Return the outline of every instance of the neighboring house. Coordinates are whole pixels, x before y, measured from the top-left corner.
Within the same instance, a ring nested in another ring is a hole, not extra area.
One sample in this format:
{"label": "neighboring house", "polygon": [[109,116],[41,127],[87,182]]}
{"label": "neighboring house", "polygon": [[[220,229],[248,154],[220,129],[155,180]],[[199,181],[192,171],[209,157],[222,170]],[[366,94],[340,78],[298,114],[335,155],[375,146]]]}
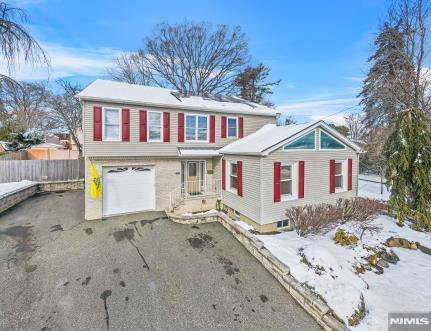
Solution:
{"label": "neighboring house", "polygon": [[223,203],[227,208],[230,215],[243,220],[254,226],[258,232],[270,232],[290,225],[285,215],[287,207],[302,206],[307,204],[328,203],[333,203],[340,198],[349,198],[357,196],[358,182],[358,158],[361,148],[321,120],[314,123],[284,126],[266,125],[255,133],[223,148],[219,151],[223,155],[222,168]]}
{"label": "neighboring house", "polygon": [[[214,208],[218,198],[232,217],[248,222],[261,232],[272,231],[289,226],[285,213],[288,207],[322,202],[333,203],[339,198],[353,197],[357,195],[358,155],[360,148],[322,121],[300,125],[276,126],[278,115],[275,110],[234,97],[206,96],[191,96],[167,89],[101,80],[97,80],[77,95],[83,107],[83,152],[86,162],[85,218],[91,220],[115,215],[152,210],[169,210],[179,213],[192,212]],[[91,196],[92,164],[101,177],[102,187],[101,197]]]}
{"label": "neighboring house", "polygon": [[[85,219],[100,219],[107,216],[149,210],[163,210],[174,207],[177,212],[195,211],[214,208],[216,199],[220,197],[221,185],[221,157],[218,150],[222,147],[254,132],[269,123],[276,123],[277,115],[275,110],[234,97],[184,95],[176,91],[154,87],[149,87],[102,80],[96,80],[77,95],[83,107],[83,152],[86,162]],[[102,178],[102,196],[97,198],[90,196],[91,163]]]}
{"label": "neighboring house", "polygon": [[12,148],[10,143],[5,141],[0,141],[0,153],[3,153],[9,151],[13,151],[13,148]]}

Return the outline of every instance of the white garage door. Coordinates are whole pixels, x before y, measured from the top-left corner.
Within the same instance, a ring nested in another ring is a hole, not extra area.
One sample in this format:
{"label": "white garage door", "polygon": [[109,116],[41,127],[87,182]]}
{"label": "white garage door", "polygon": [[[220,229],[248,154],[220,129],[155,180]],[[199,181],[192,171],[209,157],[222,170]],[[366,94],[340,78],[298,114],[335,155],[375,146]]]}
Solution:
{"label": "white garage door", "polygon": [[153,166],[127,166],[123,167],[103,167],[103,215],[105,216],[126,213],[136,212],[155,209],[155,172]]}

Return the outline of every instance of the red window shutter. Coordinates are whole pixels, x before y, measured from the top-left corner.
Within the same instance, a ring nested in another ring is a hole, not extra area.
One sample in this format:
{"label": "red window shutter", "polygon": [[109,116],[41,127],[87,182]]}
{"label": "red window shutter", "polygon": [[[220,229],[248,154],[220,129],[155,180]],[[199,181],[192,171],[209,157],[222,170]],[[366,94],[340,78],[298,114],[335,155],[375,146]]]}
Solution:
{"label": "red window shutter", "polygon": [[243,196],[243,175],[242,177],[243,172],[242,165],[242,161],[237,161],[237,169],[238,187],[237,192],[238,196]]}
{"label": "red window shutter", "polygon": [[221,121],[221,138],[226,138],[227,134],[226,135],[227,131],[227,120],[226,116],[222,116]]}
{"label": "red window shutter", "polygon": [[178,142],[184,142],[184,113],[178,113]]}
{"label": "red window shutter", "polygon": [[275,162],[274,165],[274,202],[280,202],[281,200],[281,189],[280,185],[281,173],[281,163],[279,162]]}
{"label": "red window shutter", "polygon": [[335,160],[330,160],[330,193],[335,193]]}
{"label": "red window shutter", "polygon": [[304,182],[305,166],[305,162],[303,161],[299,161],[298,177],[298,198],[304,198]]}
{"label": "red window shutter", "polygon": [[147,111],[140,111],[139,114],[139,141],[142,142],[147,142]]}
{"label": "red window shutter", "polygon": [[239,138],[243,138],[244,134],[244,124],[243,117],[239,117],[238,120],[238,134]]}
{"label": "red window shutter", "polygon": [[102,107],[98,106],[94,106],[93,111],[93,140],[96,141],[102,141]]}
{"label": "red window shutter", "polygon": [[352,160],[350,157],[348,160],[348,190],[352,190]]}
{"label": "red window shutter", "polygon": [[163,142],[170,142],[170,113],[168,112],[164,112],[163,115]]}
{"label": "red window shutter", "polygon": [[129,141],[130,137],[130,113],[129,109],[122,109],[122,141]]}
{"label": "red window shutter", "polygon": [[215,143],[215,117],[214,115],[210,115],[210,131],[209,142],[211,143]]}
{"label": "red window shutter", "polygon": [[222,163],[222,189],[225,190],[226,188],[226,162],[223,158]]}

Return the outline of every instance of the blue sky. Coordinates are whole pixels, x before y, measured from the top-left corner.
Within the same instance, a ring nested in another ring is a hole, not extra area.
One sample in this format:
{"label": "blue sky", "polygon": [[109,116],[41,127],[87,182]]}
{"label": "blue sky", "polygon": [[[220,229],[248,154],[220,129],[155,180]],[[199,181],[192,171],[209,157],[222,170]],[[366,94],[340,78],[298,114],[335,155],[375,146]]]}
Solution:
{"label": "blue sky", "polygon": [[[217,24],[240,25],[248,37],[251,55],[254,63],[262,62],[272,68],[271,79],[283,79],[279,87],[275,88],[272,100],[283,113],[291,113],[299,122],[324,118],[335,123],[341,123],[344,113],[327,117],[335,112],[349,108],[348,112],[360,110],[356,96],[367,68],[366,60],[371,51],[371,43],[380,21],[384,16],[388,1],[379,0],[309,1],[215,1],[204,0],[196,1],[102,1],[18,0],[9,2],[25,9],[30,17],[28,27],[49,53],[52,62],[51,79],[63,77],[85,85],[98,77],[102,77],[113,56],[123,51],[133,51],[142,45],[143,38],[151,33],[154,26],[162,20],[174,22],[187,18],[191,20],[208,21]],[[17,79],[42,79],[47,77],[46,69],[21,67],[17,68],[14,74]]]}

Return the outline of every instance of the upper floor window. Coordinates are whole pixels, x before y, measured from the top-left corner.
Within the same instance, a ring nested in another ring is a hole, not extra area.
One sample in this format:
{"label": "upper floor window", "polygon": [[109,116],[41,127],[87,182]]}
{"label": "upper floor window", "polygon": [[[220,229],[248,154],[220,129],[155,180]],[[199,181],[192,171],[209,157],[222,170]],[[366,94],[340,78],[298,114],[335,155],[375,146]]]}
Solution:
{"label": "upper floor window", "polygon": [[345,146],[340,142],[323,131],[320,131],[320,148],[323,149],[345,149]]}
{"label": "upper floor window", "polygon": [[293,149],[303,149],[314,150],[316,145],[315,140],[315,130],[312,131],[296,139],[292,142],[284,146],[285,151],[286,150]]}
{"label": "upper floor window", "polygon": [[186,114],[186,141],[208,141],[208,117],[205,115],[192,115]]}
{"label": "upper floor window", "polygon": [[233,137],[235,138],[237,137],[238,129],[238,119],[235,117],[228,117],[227,122],[227,137],[229,138]]}
{"label": "upper floor window", "polygon": [[152,111],[148,112],[148,131],[149,133],[148,137],[148,141],[153,141],[158,142],[162,141],[162,113],[160,112],[150,112]]}
{"label": "upper floor window", "polygon": [[103,115],[103,140],[108,141],[120,141],[121,130],[120,119],[121,114],[120,109],[114,108],[104,108]]}

